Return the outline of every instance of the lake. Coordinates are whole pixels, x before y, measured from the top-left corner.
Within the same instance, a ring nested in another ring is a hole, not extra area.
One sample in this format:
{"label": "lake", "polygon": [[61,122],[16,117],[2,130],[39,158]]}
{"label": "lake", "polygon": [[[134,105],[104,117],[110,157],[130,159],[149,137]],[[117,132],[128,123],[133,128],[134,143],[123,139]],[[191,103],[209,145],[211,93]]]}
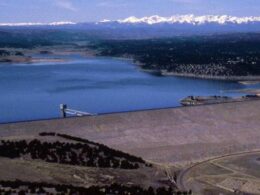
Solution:
{"label": "lake", "polygon": [[0,123],[29,120],[56,118],[60,116],[59,105],[62,103],[66,104],[71,108],[93,113],[108,113],[158,108],[175,107],[180,106],[180,100],[185,97],[191,95],[226,95],[235,96],[242,95],[229,91],[250,88],[260,87],[259,85],[247,86],[231,81],[208,80],[178,77],[162,77],[153,75],[139,70],[137,66],[131,61],[112,58],[86,58],[76,55],[73,55],[65,57],[69,60],[65,62],[55,62],[27,64],[0,64],[0,88],[1,92],[0,101]]}

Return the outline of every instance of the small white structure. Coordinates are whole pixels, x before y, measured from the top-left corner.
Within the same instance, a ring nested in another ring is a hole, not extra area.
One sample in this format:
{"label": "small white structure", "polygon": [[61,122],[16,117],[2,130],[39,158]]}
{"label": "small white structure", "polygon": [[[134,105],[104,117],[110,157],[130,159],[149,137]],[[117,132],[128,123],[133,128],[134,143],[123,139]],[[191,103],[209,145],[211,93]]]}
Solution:
{"label": "small white structure", "polygon": [[77,116],[92,116],[97,114],[94,114],[86,112],[76,110],[72,109],[68,109],[66,104],[60,104],[60,109],[62,118],[66,118],[67,116],[67,114]]}

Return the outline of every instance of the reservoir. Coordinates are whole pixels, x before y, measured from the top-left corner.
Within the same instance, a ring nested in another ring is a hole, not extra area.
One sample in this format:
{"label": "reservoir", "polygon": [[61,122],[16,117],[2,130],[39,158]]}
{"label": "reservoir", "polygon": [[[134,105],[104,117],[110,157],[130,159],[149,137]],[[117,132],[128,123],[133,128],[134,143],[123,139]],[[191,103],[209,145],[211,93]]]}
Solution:
{"label": "reservoir", "polygon": [[231,81],[208,80],[180,77],[164,77],[155,75],[141,71],[132,61],[112,58],[90,57],[82,57],[78,55],[66,56],[66,61],[60,62],[39,62],[31,64],[0,64],[0,123],[30,120],[57,118],[60,116],[59,104],[66,104],[70,108],[92,113],[96,113],[100,114],[105,113],[130,111],[148,109],[174,107],[180,106],[180,100],[185,97],[191,95],[218,95],[237,96],[242,95],[232,90],[241,90],[249,88],[260,88],[259,84],[250,86]]}

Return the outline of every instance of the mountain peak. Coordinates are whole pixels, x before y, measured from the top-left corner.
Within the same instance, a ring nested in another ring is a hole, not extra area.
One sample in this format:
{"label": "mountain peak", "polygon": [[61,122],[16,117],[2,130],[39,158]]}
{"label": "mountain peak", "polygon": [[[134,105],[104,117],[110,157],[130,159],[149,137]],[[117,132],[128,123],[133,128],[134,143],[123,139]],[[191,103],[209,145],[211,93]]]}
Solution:
{"label": "mountain peak", "polygon": [[150,25],[154,24],[163,23],[171,23],[169,24],[179,23],[183,24],[184,23],[190,24],[197,25],[208,23],[213,23],[224,24],[228,23],[239,24],[254,22],[260,22],[260,16],[256,16],[240,17],[225,15],[208,15],[196,16],[192,14],[188,15],[176,15],[168,17],[163,17],[156,15],[148,17],[136,18],[138,17],[133,16],[123,19],[113,21],[109,20],[104,20],[100,22],[105,23],[109,22],[128,23],[132,24],[139,23],[145,23]]}

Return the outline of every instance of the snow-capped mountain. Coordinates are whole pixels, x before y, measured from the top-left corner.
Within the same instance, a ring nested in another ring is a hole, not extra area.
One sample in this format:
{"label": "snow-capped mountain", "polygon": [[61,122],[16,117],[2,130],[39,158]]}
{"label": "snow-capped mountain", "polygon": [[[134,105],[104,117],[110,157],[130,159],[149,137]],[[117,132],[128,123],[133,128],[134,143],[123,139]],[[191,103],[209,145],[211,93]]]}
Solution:
{"label": "snow-capped mountain", "polygon": [[260,17],[251,16],[245,17],[239,17],[223,15],[206,15],[202,16],[186,15],[176,15],[178,16],[165,17],[155,16],[139,18],[133,16],[128,18],[114,21],[110,20],[104,20],[100,22],[75,23],[71,22],[36,23],[0,23],[0,31],[16,29],[17,31],[21,30],[22,31],[30,29],[34,31],[49,30],[60,30],[64,31],[85,33],[87,36],[91,37],[109,39],[134,39],[157,38],[180,36],[207,35],[233,33],[260,33]]}
{"label": "snow-capped mountain", "polygon": [[57,26],[70,25],[77,24],[75,23],[66,21],[62,21],[60,22],[44,23],[0,23],[0,26],[14,26],[18,27],[21,26]]}
{"label": "snow-capped mountain", "polygon": [[132,16],[125,19],[113,20],[108,20],[106,19],[96,23],[76,23],[68,21],[64,21],[48,23],[31,23],[33,22],[25,23],[0,23],[0,26],[55,26],[72,25],[81,24],[93,24],[91,25],[115,23],[120,24],[147,24],[151,25],[156,24],[190,24],[194,25],[213,24],[241,24],[256,23],[260,23],[260,16],[254,16],[240,17],[224,15],[210,15],[196,16],[191,14],[189,15],[177,15],[169,17],[163,17],[156,15],[148,17],[136,18],[138,17]]}
{"label": "snow-capped mountain", "polygon": [[190,24],[197,25],[210,23],[223,24],[243,24],[256,22],[260,22],[260,17],[251,16],[245,17],[240,17],[224,15],[205,15],[201,16],[189,15],[177,15],[169,17],[163,17],[156,15],[154,16],[139,18],[132,16],[128,18],[119,20],[112,21],[110,20],[104,20],[100,22],[103,23],[115,22],[119,23],[124,24],[124,23],[137,24],[143,23],[152,25],[153,24],[165,23],[172,24],[178,23],[181,24]]}

